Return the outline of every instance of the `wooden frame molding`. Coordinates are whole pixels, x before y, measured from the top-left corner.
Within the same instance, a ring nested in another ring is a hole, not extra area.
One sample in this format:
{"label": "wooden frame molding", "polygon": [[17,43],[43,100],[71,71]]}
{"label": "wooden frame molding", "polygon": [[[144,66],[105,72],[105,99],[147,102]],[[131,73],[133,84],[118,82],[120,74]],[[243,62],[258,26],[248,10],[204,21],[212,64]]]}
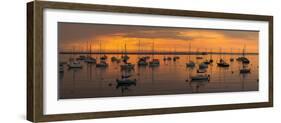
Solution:
{"label": "wooden frame molding", "polygon": [[[192,11],[182,10],[160,9],[146,8],[132,7],[118,6],[100,5],[88,4],[72,3],[54,2],[38,1],[35,1],[27,3],[27,120],[34,122],[60,121],[65,120],[74,120],[87,119],[100,118],[115,117],[130,116],[147,115],[164,114],[177,113],[194,112],[209,111],[220,110],[241,109],[248,108],[271,107],[273,106],[273,16],[255,15],[242,14],[224,13],[210,12]],[[135,110],[117,111],[98,112],[88,113],[73,113],[69,114],[47,115],[43,113],[43,54],[43,10],[47,8],[56,9],[78,10],[91,11],[113,12],[122,13],[131,13],[144,14],[161,15],[178,16],[199,17],[214,18],[227,19],[250,20],[264,21],[269,22],[269,59],[268,57],[269,63],[269,101],[267,102],[248,103],[204,106],[168,108],[148,109]]]}

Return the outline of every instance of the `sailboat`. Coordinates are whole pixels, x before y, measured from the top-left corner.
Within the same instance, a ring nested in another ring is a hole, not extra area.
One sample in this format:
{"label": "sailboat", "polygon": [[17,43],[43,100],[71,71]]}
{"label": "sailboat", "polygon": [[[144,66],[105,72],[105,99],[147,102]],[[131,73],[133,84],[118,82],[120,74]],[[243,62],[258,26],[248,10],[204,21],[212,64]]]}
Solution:
{"label": "sailboat", "polygon": [[127,85],[133,85],[131,84],[136,85],[136,81],[138,80],[134,79],[130,79],[130,77],[133,75],[129,74],[129,72],[128,71],[124,71],[121,76],[121,79],[116,79],[116,81],[118,85],[118,86]]}
{"label": "sailboat", "polygon": [[[92,57],[91,58],[92,50],[91,43],[89,49],[90,50],[89,55],[85,58],[84,62],[88,63],[92,63],[95,64],[96,63],[96,59]],[[88,44],[88,43],[87,42],[87,44]]]}
{"label": "sailboat", "polygon": [[[108,62],[107,64],[105,57],[104,59],[102,55],[101,57],[101,41],[100,43],[100,54],[99,52],[100,58],[100,62],[96,64],[96,67],[102,67],[100,68],[104,67],[108,67]],[[104,54],[104,56],[105,56],[105,55]]]}
{"label": "sailboat", "polygon": [[125,63],[120,65],[122,71],[123,70],[130,70],[134,69],[134,67],[135,65],[131,63],[128,63],[129,56],[127,55],[127,51],[126,42],[125,44],[125,48],[124,46],[125,50],[125,54],[124,52],[125,56],[124,54],[125,57],[123,57],[123,63]]}
{"label": "sailboat", "polygon": [[[176,55],[173,57],[173,61],[175,61],[179,59],[180,59],[180,57]],[[175,55],[177,52],[176,47],[174,50]]]}
{"label": "sailboat", "polygon": [[189,51],[188,58],[188,62],[186,63],[186,67],[192,67],[190,68],[195,67],[195,62],[194,62],[190,60],[191,50],[191,42],[189,40],[189,49],[188,53]]}
{"label": "sailboat", "polygon": [[204,74],[198,74],[195,76],[191,76],[191,81],[210,81],[210,75]]}
{"label": "sailboat", "polygon": [[159,59],[155,59],[154,57],[155,53],[154,48],[154,39],[153,42],[152,51],[153,55],[152,53],[152,59],[149,63],[149,66],[152,67],[156,67],[160,65],[160,63]]}
{"label": "sailboat", "polygon": [[[202,62],[207,65],[213,62],[213,61],[210,57],[210,61],[209,59],[204,59],[206,60]],[[206,55],[207,53],[207,47],[206,49]]]}
{"label": "sailboat", "polygon": [[[71,57],[72,60],[67,64],[69,65],[67,65],[69,69],[74,68],[82,68],[82,66],[79,61],[76,61],[73,59],[73,55],[72,58]],[[73,47],[73,51],[72,55],[74,54],[75,50]]]}
{"label": "sailboat", "polygon": [[241,62],[245,64],[249,64],[250,63],[249,58],[248,60],[245,56],[246,49],[246,45],[244,43],[244,47],[242,52],[242,56],[237,58],[236,60]]}
{"label": "sailboat", "polygon": [[[112,56],[111,58],[111,62],[113,62],[120,63],[121,59],[120,59],[116,56]],[[119,50],[116,50],[116,52],[119,52]],[[119,48],[118,47],[118,49],[119,49]]]}
{"label": "sailboat", "polygon": [[231,49],[231,55],[230,62],[233,62],[234,60],[235,59],[231,56],[233,55],[232,48]]}
{"label": "sailboat", "polygon": [[240,69],[240,73],[243,74],[251,73],[249,72],[251,71],[250,68],[247,68],[249,67],[245,65],[249,64],[250,61],[245,57],[245,49],[246,49],[244,45],[243,53],[243,57],[241,59],[242,64],[242,68]]}
{"label": "sailboat", "polygon": [[222,54],[222,49],[220,47],[220,59],[218,63],[216,64],[220,67],[229,67],[229,64],[223,60],[221,56]]}
{"label": "sailboat", "polygon": [[[147,59],[148,58],[144,57],[139,56],[138,58],[139,58],[137,63],[139,67],[140,66],[147,66],[148,64]],[[138,51],[140,55],[140,39],[139,41],[139,48]]]}

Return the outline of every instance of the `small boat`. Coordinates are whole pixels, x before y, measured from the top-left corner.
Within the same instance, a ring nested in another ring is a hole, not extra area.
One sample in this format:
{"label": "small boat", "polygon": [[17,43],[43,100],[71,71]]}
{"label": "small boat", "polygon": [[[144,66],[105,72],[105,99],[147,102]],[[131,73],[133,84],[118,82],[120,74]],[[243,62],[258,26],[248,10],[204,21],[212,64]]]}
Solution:
{"label": "small boat", "polygon": [[125,55],[121,56],[122,59],[127,61],[127,59],[128,61],[130,57],[128,55]]}
{"label": "small boat", "polygon": [[88,63],[92,63],[95,64],[96,63],[96,59],[91,57],[92,56],[89,56],[85,58],[84,62]]}
{"label": "small boat", "polygon": [[[186,67],[191,67],[191,68],[195,67],[196,64],[194,64],[196,63],[190,60],[191,58],[190,59],[190,55],[191,54],[187,55],[187,58],[189,62],[186,63]],[[187,53],[191,53],[191,42],[189,40],[189,49]]]}
{"label": "small boat", "polygon": [[111,62],[113,62],[120,63],[121,61],[122,60],[117,57],[113,56],[112,58],[111,56]]}
{"label": "small boat", "polygon": [[199,69],[203,69],[208,68],[208,64],[206,64],[203,62],[199,64]]}
{"label": "small boat", "polygon": [[106,60],[108,58],[106,57],[108,56],[104,55],[100,57],[100,60]]}
{"label": "small boat", "polygon": [[203,59],[203,57],[201,56],[197,56],[196,59]]}
{"label": "small boat", "polygon": [[205,60],[203,63],[208,65],[209,64],[212,62],[209,60]]}
{"label": "small boat", "polygon": [[108,63],[107,65],[106,61],[100,61],[100,63],[98,63],[97,62],[96,67],[102,67],[100,68],[104,67],[108,67]]}
{"label": "small boat", "polygon": [[173,61],[176,61],[180,59],[180,57],[178,56],[174,56],[173,59]]}
{"label": "small boat", "polygon": [[245,64],[249,64],[250,63],[249,59],[245,57],[246,47],[245,43],[244,46],[242,54],[244,54],[242,56],[237,58],[236,60],[241,62]]}
{"label": "small boat", "polygon": [[241,62],[245,64],[249,64],[251,62],[245,57],[238,57],[236,60]]}
{"label": "small boat", "polygon": [[[90,43],[89,48],[89,54],[84,58],[84,62],[91,64],[91,63],[95,64],[96,63],[96,59],[92,57],[91,58],[92,50],[92,46]],[[87,41],[87,47],[89,43]]]}
{"label": "small boat", "polygon": [[74,62],[70,62],[68,65],[68,66],[70,69],[73,68],[82,68],[82,64],[81,66],[80,62],[76,61],[72,61]]}
{"label": "small boat", "polygon": [[151,59],[153,60],[149,62],[149,66],[152,67],[156,67],[160,65],[159,59]]}
{"label": "small boat", "polygon": [[139,58],[138,62],[138,66],[147,66],[148,64],[148,63],[145,58]]}
{"label": "small boat", "polygon": [[168,62],[169,61],[173,59],[171,57],[167,57]]}
{"label": "small boat", "polygon": [[224,61],[223,59],[220,59],[220,62],[216,64],[220,67],[229,67],[229,64]]}
{"label": "small boat", "polygon": [[111,59],[112,62],[114,62],[118,60],[118,58],[114,56],[112,56]]}
{"label": "small boat", "polygon": [[130,63],[126,63],[119,66],[122,68],[120,69],[125,70],[130,70],[134,69],[134,67],[135,65]]}
{"label": "small boat", "polygon": [[149,62],[149,66],[152,67],[157,67],[161,64],[160,63],[159,59],[154,59],[154,54],[155,56],[154,49],[154,42],[153,40],[152,52],[153,52],[152,56],[152,60]]}
{"label": "small boat", "polygon": [[195,67],[196,64],[194,63],[196,62],[190,61],[187,63],[186,62],[186,66],[189,67]]}
{"label": "small boat", "polygon": [[136,84],[137,79],[136,81],[136,79],[123,78],[121,79],[116,79],[116,82],[119,84]]}
{"label": "small boat", "polygon": [[195,76],[191,76],[191,81],[209,81],[210,79],[210,75],[208,75],[204,74],[204,75],[199,74]]}
{"label": "small boat", "polygon": [[231,53],[230,51],[231,55],[230,62],[233,62],[234,60],[235,59],[231,56],[233,55],[232,48],[231,49]]}

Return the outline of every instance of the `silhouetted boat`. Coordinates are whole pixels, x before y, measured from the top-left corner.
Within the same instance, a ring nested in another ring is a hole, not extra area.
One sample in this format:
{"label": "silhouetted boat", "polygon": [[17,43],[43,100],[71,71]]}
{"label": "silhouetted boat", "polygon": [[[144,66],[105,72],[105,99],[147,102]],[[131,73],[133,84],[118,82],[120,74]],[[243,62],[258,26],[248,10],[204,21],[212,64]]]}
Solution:
{"label": "silhouetted boat", "polygon": [[82,64],[81,66],[80,62],[76,61],[73,61],[69,63],[68,66],[70,69],[73,68],[82,68]]}
{"label": "silhouetted boat", "polygon": [[134,79],[125,78],[121,79],[116,79],[116,82],[119,84],[136,84],[136,81],[138,80]]}
{"label": "silhouetted boat", "polygon": [[105,61],[107,58],[107,56],[105,55],[101,56],[101,40],[100,42],[100,54],[99,52],[100,58],[100,62],[96,64],[96,67],[103,68],[108,67],[108,63]]}
{"label": "silhouetted boat", "polygon": [[186,62],[186,66],[189,67],[195,67],[196,64],[194,63],[196,62],[190,61],[187,63]]}
{"label": "silhouetted boat", "polygon": [[236,60],[241,62],[245,64],[249,64],[250,62],[250,60],[245,57],[245,51],[246,53],[245,49],[246,51],[246,45],[244,44],[243,52],[242,53],[243,55],[242,56],[237,58]]}
{"label": "silhouetted boat", "polygon": [[160,63],[158,59],[151,59],[153,60],[149,62],[149,66],[151,67],[155,67],[160,65]]}
{"label": "silhouetted boat", "polygon": [[233,62],[234,60],[235,59],[231,56],[233,55],[232,48],[231,49],[231,55],[230,62]]}
{"label": "silhouetted boat", "polygon": [[[196,63],[195,65],[195,62],[191,61],[190,56],[190,54],[188,54],[188,55],[187,59],[188,57],[188,62],[186,63],[186,67],[192,67],[190,68],[195,67]],[[189,48],[188,53],[191,53],[191,42],[189,40]]]}
{"label": "silhouetted boat", "polygon": [[89,56],[90,57],[85,57],[87,58],[83,61],[87,63],[91,63],[95,64],[96,63],[96,59]]}
{"label": "silhouetted boat", "polygon": [[221,58],[217,64],[219,67],[229,67],[229,64],[227,63],[222,59]]}
{"label": "silhouetted boat", "polygon": [[117,62],[117,63],[121,61],[120,59],[115,56],[112,56],[111,59],[112,62]]}
{"label": "silhouetted boat", "polygon": [[142,57],[143,58],[139,58],[138,63],[139,66],[147,66],[148,64],[148,63],[146,59]]}
{"label": "silhouetted boat", "polygon": [[202,74],[204,75],[200,74],[195,75],[197,76],[191,76],[191,81],[203,81],[201,80],[205,81],[209,81],[210,79],[210,75]]}
{"label": "silhouetted boat", "polygon": [[119,85],[128,84],[128,85],[132,84],[136,85],[136,81],[138,80],[134,79],[130,79],[131,76],[132,75],[127,72],[124,72],[121,77],[121,79],[116,79],[116,81],[118,84]]}
{"label": "silhouetted boat", "polygon": [[152,53],[152,59],[149,63],[149,66],[152,67],[156,67],[160,65],[160,63],[159,59],[155,59],[154,56],[155,55],[154,50],[154,40],[153,42],[152,51],[153,55]]}
{"label": "silhouetted boat", "polygon": [[[74,60],[73,58],[73,54],[72,53],[72,57],[70,61],[67,65],[69,69],[74,68],[82,68],[82,64],[81,66],[80,62]],[[75,48],[74,47],[72,52],[74,53],[75,52]],[[81,56],[80,55],[80,57],[81,57]]]}
{"label": "silhouetted boat", "polygon": [[229,64],[223,60],[221,54],[222,56],[222,49],[220,47],[220,59],[218,63],[217,62],[217,66],[222,67],[229,67]]}
{"label": "silhouetted boat", "polygon": [[[88,56],[84,58],[84,62],[89,63],[94,63],[95,64],[96,63],[96,59],[92,57],[91,58],[92,50],[91,43],[89,46],[89,54],[87,55]],[[88,43],[87,41],[87,45],[88,47]]]}
{"label": "silhouetted boat", "polygon": [[208,65],[209,64],[212,62],[209,60],[205,60],[203,63]]}
{"label": "silhouetted boat", "polygon": [[100,63],[98,63],[97,62],[96,67],[108,67],[108,63],[107,65],[106,61],[100,61]]}

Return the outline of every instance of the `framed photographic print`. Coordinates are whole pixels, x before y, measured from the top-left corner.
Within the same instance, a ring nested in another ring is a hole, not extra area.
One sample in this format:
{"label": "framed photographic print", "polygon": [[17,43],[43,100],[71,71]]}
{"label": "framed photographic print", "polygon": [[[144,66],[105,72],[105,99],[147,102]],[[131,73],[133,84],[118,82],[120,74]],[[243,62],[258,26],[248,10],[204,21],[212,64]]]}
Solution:
{"label": "framed photographic print", "polygon": [[209,12],[163,9],[116,6],[41,1],[27,2],[27,43],[28,48],[27,63],[27,120],[35,122],[41,122],[113,117],[146,115],[176,113],[207,111],[265,107],[273,107],[273,16]]}

